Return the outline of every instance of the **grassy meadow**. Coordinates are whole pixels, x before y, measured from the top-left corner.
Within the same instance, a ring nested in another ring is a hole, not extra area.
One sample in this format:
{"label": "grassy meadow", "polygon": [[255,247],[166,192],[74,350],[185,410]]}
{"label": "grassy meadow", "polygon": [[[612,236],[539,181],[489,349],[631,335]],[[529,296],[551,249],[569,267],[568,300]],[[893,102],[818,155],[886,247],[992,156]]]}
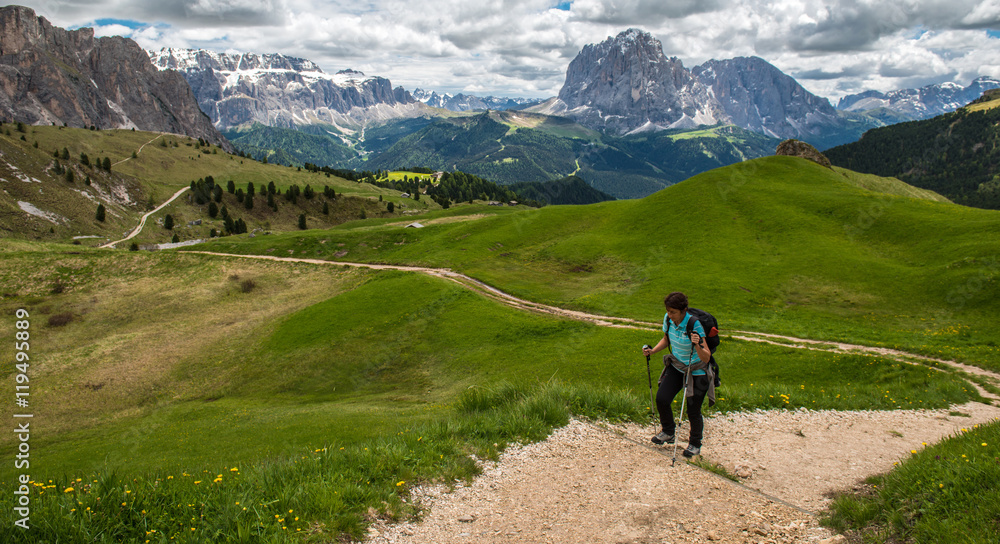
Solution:
{"label": "grassy meadow", "polygon": [[[0,239],[0,336],[15,337],[18,308],[29,314],[32,533],[15,528],[16,514],[6,510],[0,536],[4,542],[320,542],[361,537],[373,518],[398,519],[417,514],[405,499],[409,486],[468,478],[478,470],[469,455],[492,458],[509,443],[539,440],[571,416],[648,422],[648,388],[640,345],[657,341],[661,332],[611,328],[515,310],[444,279],[413,273],[341,266],[336,260],[449,267],[532,301],[658,323],[667,291],[684,290],[695,305],[714,312],[726,334],[740,329],[899,348],[1000,370],[996,280],[1000,240],[982,234],[998,230],[1000,214],[933,200],[891,181],[829,170],[798,159],[774,156],[706,173],[641,200],[530,209],[465,205],[420,214],[421,229],[405,229],[402,217],[368,217],[321,229],[218,239],[195,248],[228,253],[328,259],[329,264],[288,263],[168,251],[132,252],[22,239]],[[880,357],[804,350],[725,338],[719,353],[723,382],[714,412],[761,409],[873,409],[940,408],[981,398],[963,376],[927,365],[911,365]],[[998,450],[994,424],[935,447],[981,457],[954,470],[987,470]],[[860,511],[905,516],[913,505],[891,502],[911,489],[905,483]],[[0,492],[13,497],[21,471],[4,463]],[[4,351],[4,388],[12,399],[16,373],[12,353]],[[968,495],[979,480],[955,471],[947,485]],[[187,161],[229,161],[239,176],[238,159],[211,152]],[[845,528],[883,523],[870,517],[838,522]],[[292,169],[253,164],[264,171],[307,176]],[[0,434],[2,449],[13,452],[18,437]],[[177,188],[189,184],[192,171],[177,175]],[[956,534],[954,527],[937,528],[930,535]]]}

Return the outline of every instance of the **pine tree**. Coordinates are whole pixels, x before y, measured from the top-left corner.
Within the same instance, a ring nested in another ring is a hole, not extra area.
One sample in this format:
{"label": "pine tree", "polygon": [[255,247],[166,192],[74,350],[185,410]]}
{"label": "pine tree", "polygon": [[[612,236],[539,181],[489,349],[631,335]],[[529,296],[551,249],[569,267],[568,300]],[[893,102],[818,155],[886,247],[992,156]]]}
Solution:
{"label": "pine tree", "polygon": [[172,238],[171,241],[171,243],[179,243],[180,241],[179,236],[175,233]]}
{"label": "pine tree", "polygon": [[301,230],[306,230],[307,226],[305,213],[299,215],[298,222],[298,228]]}
{"label": "pine tree", "polygon": [[103,160],[102,167],[105,171],[110,172],[111,170],[111,163],[110,158],[106,157]]}
{"label": "pine tree", "polygon": [[167,214],[164,219],[164,228],[168,230],[172,230],[174,225],[174,220],[172,216],[173,215]]}
{"label": "pine tree", "polygon": [[235,194],[236,192],[236,188],[235,183],[233,180],[229,180],[227,184],[227,191],[231,194]]}
{"label": "pine tree", "polygon": [[208,212],[210,217],[214,219],[218,216],[219,211],[218,207],[214,201],[209,203]]}
{"label": "pine tree", "polygon": [[104,222],[106,218],[106,212],[105,208],[103,204],[99,204],[97,208],[96,214],[95,216],[96,220],[100,222]]}
{"label": "pine tree", "polygon": [[323,206],[322,213],[325,215],[329,215],[329,207],[328,202],[324,201]]}

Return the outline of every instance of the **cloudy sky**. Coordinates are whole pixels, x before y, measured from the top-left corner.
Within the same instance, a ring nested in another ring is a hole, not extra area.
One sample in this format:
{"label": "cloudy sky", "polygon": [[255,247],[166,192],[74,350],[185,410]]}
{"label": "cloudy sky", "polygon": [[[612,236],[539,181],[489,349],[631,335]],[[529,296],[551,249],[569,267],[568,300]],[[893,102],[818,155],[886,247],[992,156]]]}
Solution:
{"label": "cloudy sky", "polygon": [[542,98],[556,95],[564,82],[566,67],[585,44],[600,42],[631,27],[646,30],[662,41],[665,55],[679,57],[688,68],[708,60],[756,55],[796,78],[806,89],[835,101],[844,95],[870,89],[886,91],[948,81],[966,85],[978,76],[1000,77],[1000,0],[772,0],[295,0],[42,0],[20,2],[62,28],[94,27],[98,35],[127,35],[146,48],[175,47],[262,53],[277,53],[310,59],[330,73],[349,68],[389,78],[395,86],[453,92]]}

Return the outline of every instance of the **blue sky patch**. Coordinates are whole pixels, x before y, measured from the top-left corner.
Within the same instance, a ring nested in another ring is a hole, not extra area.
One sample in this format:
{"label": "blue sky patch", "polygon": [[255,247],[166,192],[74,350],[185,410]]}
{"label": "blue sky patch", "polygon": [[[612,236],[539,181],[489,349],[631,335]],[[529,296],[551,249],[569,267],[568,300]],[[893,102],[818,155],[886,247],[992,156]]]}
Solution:
{"label": "blue sky patch", "polygon": [[557,9],[565,11],[570,11],[571,9],[572,1],[563,1],[554,6],[555,9]]}
{"label": "blue sky patch", "polygon": [[999,39],[1000,39],[1000,30],[987,29],[987,34],[990,38]]}
{"label": "blue sky patch", "polygon": [[98,26],[119,25],[127,27],[134,30],[148,26],[147,24],[136,21],[130,20],[107,18],[102,18],[94,21],[93,25]]}

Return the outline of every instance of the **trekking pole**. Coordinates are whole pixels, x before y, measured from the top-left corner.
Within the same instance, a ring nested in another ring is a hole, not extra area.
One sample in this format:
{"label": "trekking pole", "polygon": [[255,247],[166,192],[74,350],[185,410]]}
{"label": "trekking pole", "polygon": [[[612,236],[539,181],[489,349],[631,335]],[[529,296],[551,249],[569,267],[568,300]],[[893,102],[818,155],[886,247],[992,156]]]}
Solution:
{"label": "trekking pole", "polygon": [[[686,402],[688,380],[691,370],[689,364],[685,374],[683,392],[681,411],[677,425],[676,424],[675,436],[680,435],[680,425],[683,421]],[[672,463],[671,466],[675,466],[676,458],[677,441],[675,440],[673,451]]]}
{"label": "trekking pole", "polygon": [[[652,389],[651,377],[650,364],[650,355],[646,355],[647,375],[648,379],[651,402],[651,418],[655,419],[656,412],[655,403],[655,398]],[[642,350],[653,349],[648,345],[644,345]]]}

